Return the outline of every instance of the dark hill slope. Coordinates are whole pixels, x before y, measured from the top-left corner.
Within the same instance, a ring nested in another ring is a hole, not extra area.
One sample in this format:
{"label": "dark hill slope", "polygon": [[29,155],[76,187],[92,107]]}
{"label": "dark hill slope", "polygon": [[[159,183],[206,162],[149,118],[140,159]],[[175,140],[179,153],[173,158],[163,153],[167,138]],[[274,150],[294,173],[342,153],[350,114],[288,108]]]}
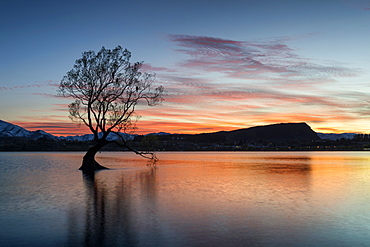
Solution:
{"label": "dark hill slope", "polygon": [[219,132],[209,133],[190,135],[181,135],[183,139],[192,142],[206,142],[213,143],[229,141],[236,142],[246,142],[263,141],[280,142],[301,141],[305,141],[320,140],[317,134],[305,123],[280,123],[282,124],[277,124],[262,126],[258,126],[244,129],[240,129],[232,131],[223,131]]}
{"label": "dark hill slope", "polygon": [[262,126],[258,126],[245,129],[241,129],[228,132],[226,135],[227,138],[234,141],[254,141],[258,140],[269,141],[284,141],[282,142],[291,141],[305,141],[320,140],[317,134],[305,123],[280,123],[282,124],[277,124]]}

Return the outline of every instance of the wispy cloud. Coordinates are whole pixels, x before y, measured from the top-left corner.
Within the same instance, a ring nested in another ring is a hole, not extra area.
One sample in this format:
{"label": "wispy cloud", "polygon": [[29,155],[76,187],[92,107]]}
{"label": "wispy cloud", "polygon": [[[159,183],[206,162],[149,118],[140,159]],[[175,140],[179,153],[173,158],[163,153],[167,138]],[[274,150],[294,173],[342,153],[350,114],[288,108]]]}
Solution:
{"label": "wispy cloud", "polygon": [[224,39],[212,37],[184,35],[169,35],[169,40],[176,43],[180,47],[177,51],[189,55],[189,58],[180,65],[186,67],[211,72],[219,72],[233,78],[243,79],[252,78],[263,75],[264,78],[286,78],[293,77],[297,80],[303,80],[300,77],[308,78],[312,80],[330,77],[345,77],[355,75],[358,71],[348,68],[333,65],[327,66],[315,63],[309,59],[298,56],[294,49],[285,44],[288,38],[284,38],[266,41],[240,41]]}
{"label": "wispy cloud", "polygon": [[360,9],[367,11],[370,11],[370,2],[366,2],[368,3],[361,3],[357,5]]}
{"label": "wispy cloud", "polygon": [[57,87],[59,86],[58,82],[50,80],[42,82],[33,82],[32,84],[22,85],[9,86],[5,87],[0,87],[0,91],[13,90],[17,90],[27,88],[35,88],[52,87]]}
{"label": "wispy cloud", "polygon": [[153,71],[158,72],[156,71],[165,72],[175,72],[176,70],[169,68],[153,66],[153,65],[146,63],[144,63],[141,68],[141,70],[147,72],[152,73]]}

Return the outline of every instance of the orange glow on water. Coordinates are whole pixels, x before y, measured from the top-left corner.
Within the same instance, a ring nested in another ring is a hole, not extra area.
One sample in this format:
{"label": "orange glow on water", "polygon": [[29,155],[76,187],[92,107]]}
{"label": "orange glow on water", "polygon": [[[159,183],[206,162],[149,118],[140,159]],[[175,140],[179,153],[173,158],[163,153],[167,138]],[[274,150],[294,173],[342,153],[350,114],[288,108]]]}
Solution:
{"label": "orange glow on water", "polygon": [[[148,167],[145,160],[130,152],[102,152],[97,155],[98,162],[113,169],[101,171],[91,176],[82,175],[77,169],[83,156],[82,152],[62,152],[28,153],[2,153],[2,157],[16,168],[4,170],[3,178],[17,174],[17,179],[2,179],[6,186],[1,187],[8,200],[1,205],[3,212],[11,218],[10,230],[5,226],[6,236],[13,234],[18,239],[25,226],[36,229],[38,240],[45,234],[45,226],[49,226],[60,235],[54,245],[67,235],[63,233],[73,230],[77,237],[65,238],[65,243],[80,245],[85,240],[86,246],[94,240],[103,239],[107,245],[117,239],[122,240],[122,236],[138,236],[144,232],[150,232],[149,237],[143,239],[149,243],[170,243],[167,245],[196,246],[234,246],[236,242],[248,247],[251,240],[258,238],[257,246],[279,242],[278,246],[298,246],[303,242],[313,246],[340,245],[345,240],[348,246],[355,240],[359,240],[355,246],[361,246],[368,242],[369,198],[370,157],[368,152],[175,152],[158,152],[159,160],[156,167]],[[24,170],[25,161],[32,169]],[[44,227],[37,227],[41,221]],[[57,229],[54,222],[60,222]],[[128,226],[131,230],[126,234]]]}

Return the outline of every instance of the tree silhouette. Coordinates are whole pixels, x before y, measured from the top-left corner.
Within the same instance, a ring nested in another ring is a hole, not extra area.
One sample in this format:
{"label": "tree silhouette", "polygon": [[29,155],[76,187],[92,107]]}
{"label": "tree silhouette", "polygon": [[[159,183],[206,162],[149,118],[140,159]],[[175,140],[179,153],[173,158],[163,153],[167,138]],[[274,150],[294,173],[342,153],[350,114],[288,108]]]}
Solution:
{"label": "tree silhouette", "polygon": [[[154,106],[162,101],[163,87],[152,88],[155,77],[155,74],[140,72],[143,62],[130,63],[131,52],[119,46],[111,50],[102,47],[98,54],[93,51],[83,52],[82,57],[76,61],[74,67],[62,78],[59,88],[59,93],[61,96],[68,97],[75,99],[74,103],[69,104],[69,111],[71,120],[87,126],[94,135],[95,145],[89,148],[83,159],[81,170],[88,172],[106,168],[97,163],[94,156],[101,148],[109,143],[114,143],[127,148],[145,157],[155,159],[154,153],[146,152],[139,152],[129,147],[124,137],[121,133],[126,133],[135,129],[136,106],[143,101],[150,106]],[[118,138],[112,141],[107,139],[110,134],[115,134]]]}

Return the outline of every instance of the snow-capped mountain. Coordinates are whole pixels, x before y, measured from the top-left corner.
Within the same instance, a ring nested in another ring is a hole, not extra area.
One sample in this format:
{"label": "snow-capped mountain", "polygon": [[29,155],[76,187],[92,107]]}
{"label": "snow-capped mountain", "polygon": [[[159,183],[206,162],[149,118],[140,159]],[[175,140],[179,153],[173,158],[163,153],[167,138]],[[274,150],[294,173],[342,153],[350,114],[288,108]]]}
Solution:
{"label": "snow-capped mountain", "polygon": [[352,139],[354,138],[356,134],[354,133],[344,133],[340,134],[328,133],[317,133],[317,134],[321,139],[325,140],[325,139],[334,141],[343,138],[348,139]]}
{"label": "snow-capped mountain", "polygon": [[146,136],[155,135],[159,136],[166,135],[171,135],[171,133],[163,132],[159,132],[155,133],[151,133],[144,135]]}
{"label": "snow-capped mountain", "polygon": [[[86,135],[68,136],[62,136],[58,138],[60,139],[70,141],[90,141],[94,139],[94,135],[92,134],[84,134]],[[131,140],[133,139],[135,135],[131,135],[126,133],[119,133],[121,137],[122,137],[126,140]],[[108,141],[120,139],[119,138],[116,134],[113,133],[110,133],[107,138]],[[104,133],[99,133],[98,135],[100,138],[103,134]]]}
{"label": "snow-capped mountain", "polygon": [[[59,137],[55,136],[44,131],[43,130],[29,131],[19,126],[0,120],[0,137],[12,137],[29,138],[35,140],[42,138],[52,139],[57,140],[57,139],[71,141],[90,141],[94,138],[93,134],[89,134],[78,136],[69,136],[63,137],[65,136]],[[119,134],[126,140],[132,140],[136,136],[124,133]],[[119,138],[115,133],[109,133],[107,140],[115,140]],[[99,136],[103,135],[99,132]]]}
{"label": "snow-capped mountain", "polygon": [[29,131],[19,126],[8,123],[4,121],[0,120],[0,137],[30,137],[32,133]]}
{"label": "snow-capped mountain", "polygon": [[0,120],[0,137],[20,137],[33,139],[35,140],[41,138],[56,139],[58,138],[54,136],[41,130],[33,131],[29,131],[19,126]]}

